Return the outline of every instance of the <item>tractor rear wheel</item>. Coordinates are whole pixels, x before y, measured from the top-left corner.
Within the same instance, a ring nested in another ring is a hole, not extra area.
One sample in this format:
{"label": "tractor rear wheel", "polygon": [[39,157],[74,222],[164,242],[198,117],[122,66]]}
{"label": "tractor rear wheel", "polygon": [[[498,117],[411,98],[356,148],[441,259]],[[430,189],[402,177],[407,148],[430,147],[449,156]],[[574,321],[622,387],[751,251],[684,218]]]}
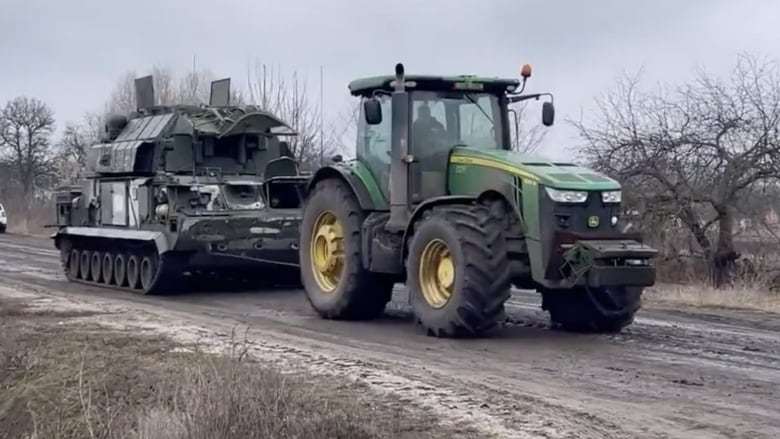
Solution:
{"label": "tractor rear wheel", "polygon": [[410,291],[412,307],[418,323],[424,327],[429,335],[441,337],[475,336],[494,328],[504,318],[504,304],[511,295],[511,274],[506,245],[506,241],[501,223],[491,216],[487,208],[481,205],[436,207],[424,214],[422,220],[416,223],[409,247],[407,262],[407,283]]}
{"label": "tractor rear wheel", "polygon": [[631,287],[591,288],[580,287],[570,290],[542,290],[542,309],[547,310],[550,315],[553,327],[573,332],[596,333],[617,333],[634,321],[634,316],[641,306],[641,300],[642,288]]}
{"label": "tractor rear wheel", "polygon": [[382,314],[392,295],[393,282],[385,276],[363,269],[361,254],[361,228],[365,215],[349,187],[339,180],[324,180],[317,184],[306,204],[300,229],[299,253],[301,266],[301,278],[307,298],[312,306],[322,317],[331,319],[357,320],[374,318]]}

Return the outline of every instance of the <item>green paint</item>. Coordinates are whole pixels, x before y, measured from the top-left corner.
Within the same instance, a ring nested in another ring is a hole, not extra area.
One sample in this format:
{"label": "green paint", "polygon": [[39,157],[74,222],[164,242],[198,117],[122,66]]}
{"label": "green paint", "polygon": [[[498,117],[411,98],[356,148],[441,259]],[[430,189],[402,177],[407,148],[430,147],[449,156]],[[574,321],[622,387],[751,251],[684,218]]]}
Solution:
{"label": "green paint", "polygon": [[357,177],[367,191],[373,203],[377,210],[384,210],[388,209],[388,201],[373,175],[367,167],[363,163],[356,160],[351,160],[349,161],[337,164],[336,167],[344,171]]}
{"label": "green paint", "polygon": [[538,186],[532,181],[524,180],[518,176],[498,168],[467,164],[450,163],[448,177],[448,194],[455,195],[470,195],[476,197],[488,191],[494,191],[500,194],[511,203],[516,213],[519,217],[526,237],[538,240],[539,233],[538,224]]}
{"label": "green paint", "polygon": [[[546,264],[545,252],[542,240],[542,228],[548,226],[542,222],[548,218],[540,218],[540,195],[545,185],[563,190],[576,190],[599,191],[620,189],[619,183],[608,177],[586,168],[566,163],[558,163],[530,155],[510,151],[496,150],[481,150],[465,147],[457,147],[450,158],[449,187],[449,194],[464,194],[477,196],[489,190],[497,191],[510,201],[522,221],[531,268],[531,275],[536,282],[544,283]],[[590,216],[587,221],[587,227],[595,228],[599,227],[599,216]]]}
{"label": "green paint", "polygon": [[522,200],[523,204],[522,209],[526,216],[526,225],[527,229],[526,234],[527,239],[539,241],[541,238],[541,233],[539,219],[539,191],[538,184],[529,180],[523,180],[523,193]]}
{"label": "green paint", "polygon": [[564,190],[619,190],[620,186],[617,181],[605,175],[583,167],[568,163],[554,162],[544,158],[505,150],[482,150],[465,147],[459,147],[454,150],[451,162],[456,163],[470,161],[479,166],[494,167],[529,180],[534,180],[543,185]]}

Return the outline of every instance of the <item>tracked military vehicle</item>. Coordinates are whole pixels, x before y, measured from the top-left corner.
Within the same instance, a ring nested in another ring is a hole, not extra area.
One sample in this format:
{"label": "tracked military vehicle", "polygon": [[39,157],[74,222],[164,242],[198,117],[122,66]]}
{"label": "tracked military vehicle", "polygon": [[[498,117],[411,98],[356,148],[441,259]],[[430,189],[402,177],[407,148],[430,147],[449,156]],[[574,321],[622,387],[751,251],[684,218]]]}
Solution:
{"label": "tracked military vehicle", "polygon": [[106,120],[101,142],[88,150],[88,172],[81,184],[61,188],[56,195],[56,232],[52,237],[61,254],[64,273],[70,280],[147,294],[179,292],[192,280],[237,277],[267,285],[279,282],[298,284],[297,228],[301,218],[300,206],[306,190],[307,175],[301,173],[283,137],[297,134],[286,123],[274,115],[250,106],[230,106],[230,79],[212,82],[210,105],[155,105],[152,76],[136,79],[137,110],[129,115],[111,115]]}
{"label": "tracked military vehicle", "polygon": [[[621,188],[617,181],[588,168],[512,151],[510,137],[511,103],[551,96],[545,93],[521,94],[532,69],[526,65],[521,72],[523,79],[464,76],[406,75],[400,63],[395,74],[358,79],[349,84],[350,93],[361,100],[356,159],[320,168],[314,173],[300,231],[301,276],[311,305],[326,319],[371,319],[381,314],[390,299],[394,282],[406,282],[417,322],[431,335],[444,337],[482,334],[501,323],[512,286],[538,290],[554,325],[572,331],[616,332],[632,322],[639,305],[642,289],[655,283],[655,270],[650,261],[657,251],[643,244],[641,235],[621,233],[620,216]],[[551,99],[542,104],[543,125],[553,125],[554,109]]]}

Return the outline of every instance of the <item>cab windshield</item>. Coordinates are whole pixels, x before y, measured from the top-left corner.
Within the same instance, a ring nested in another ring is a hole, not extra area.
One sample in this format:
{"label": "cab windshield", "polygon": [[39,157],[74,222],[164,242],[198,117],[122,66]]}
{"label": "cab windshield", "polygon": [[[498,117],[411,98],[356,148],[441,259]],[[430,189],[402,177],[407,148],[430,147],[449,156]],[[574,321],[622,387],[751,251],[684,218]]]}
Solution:
{"label": "cab windshield", "polygon": [[484,93],[416,91],[412,93],[412,142],[416,149],[435,148],[439,145],[448,149],[455,145],[463,145],[471,148],[489,150],[503,149],[503,127],[499,99],[496,95]]}

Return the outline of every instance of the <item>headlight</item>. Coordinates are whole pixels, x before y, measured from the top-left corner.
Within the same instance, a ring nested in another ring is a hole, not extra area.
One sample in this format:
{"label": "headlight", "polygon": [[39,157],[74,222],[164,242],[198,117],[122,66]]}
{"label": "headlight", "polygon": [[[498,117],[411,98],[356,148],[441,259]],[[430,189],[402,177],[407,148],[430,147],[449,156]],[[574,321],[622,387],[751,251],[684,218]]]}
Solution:
{"label": "headlight", "polygon": [[563,203],[581,203],[587,201],[588,193],[585,191],[571,191],[559,190],[548,187],[545,187],[546,191],[548,195],[553,201]]}
{"label": "headlight", "polygon": [[622,200],[622,192],[619,190],[615,191],[608,191],[602,192],[602,199],[604,203],[620,203]]}

